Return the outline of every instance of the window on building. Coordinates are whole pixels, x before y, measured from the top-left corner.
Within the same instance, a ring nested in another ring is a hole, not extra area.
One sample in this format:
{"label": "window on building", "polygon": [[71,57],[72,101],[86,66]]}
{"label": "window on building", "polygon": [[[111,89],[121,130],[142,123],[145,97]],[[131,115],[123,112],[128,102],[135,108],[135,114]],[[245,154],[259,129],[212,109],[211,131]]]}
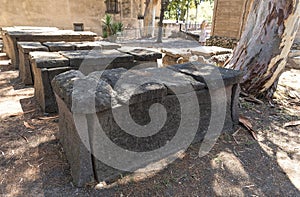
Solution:
{"label": "window on building", "polygon": [[119,13],[119,9],[118,6],[119,8],[118,4],[118,0],[106,0],[106,13],[109,13],[114,14]]}

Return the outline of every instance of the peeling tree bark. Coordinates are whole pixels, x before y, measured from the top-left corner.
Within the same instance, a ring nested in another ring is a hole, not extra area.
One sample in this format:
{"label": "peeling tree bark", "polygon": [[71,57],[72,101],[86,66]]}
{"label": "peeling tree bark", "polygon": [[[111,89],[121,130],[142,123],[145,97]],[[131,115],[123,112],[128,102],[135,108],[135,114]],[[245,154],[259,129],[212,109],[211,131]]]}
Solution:
{"label": "peeling tree bark", "polygon": [[277,85],[278,78],[283,71],[287,61],[287,57],[294,40],[299,24],[300,7],[299,0],[254,0],[245,29],[239,42],[235,50],[234,51],[232,59],[227,63],[225,67],[244,71],[244,76],[241,85],[243,91],[255,96],[263,96],[268,98],[272,97]]}

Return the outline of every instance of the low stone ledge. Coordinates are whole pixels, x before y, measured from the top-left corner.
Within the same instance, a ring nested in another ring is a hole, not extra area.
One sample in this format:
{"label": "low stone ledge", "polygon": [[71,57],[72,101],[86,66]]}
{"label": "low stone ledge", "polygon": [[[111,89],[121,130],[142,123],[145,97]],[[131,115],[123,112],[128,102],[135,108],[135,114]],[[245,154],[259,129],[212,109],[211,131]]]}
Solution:
{"label": "low stone ledge", "polygon": [[59,42],[46,42],[42,43],[43,45],[47,47],[50,52],[67,51],[71,50],[75,50],[75,46],[73,44],[66,42],[63,41]]}
{"label": "low stone ledge", "polygon": [[60,53],[56,52],[32,52],[28,55],[30,55],[30,60],[32,65],[38,68],[50,68],[65,67],[70,65],[69,60],[69,59],[61,55]]}
{"label": "low stone ledge", "polygon": [[162,53],[157,52],[150,50],[146,48],[136,47],[122,47],[117,50],[124,53],[126,53],[133,56],[134,58],[134,60],[141,61],[157,61],[157,59],[161,59],[162,57]]}
{"label": "low stone ledge", "polygon": [[81,72],[86,75],[92,72],[97,71],[101,71],[106,69],[119,68],[121,67],[131,69],[134,65],[133,57],[127,54],[122,53],[115,50],[103,50],[105,51],[95,50],[90,51],[88,50],[80,50],[76,51],[71,51],[49,52],[30,52],[30,59],[34,76],[34,81],[37,81],[34,85],[35,89],[35,95],[39,104],[44,112],[52,113],[57,111],[57,107],[52,89],[50,83],[54,76],[63,72],[73,69],[80,69]]}
{"label": "low stone ledge", "polygon": [[33,78],[33,74],[30,62],[30,58],[29,53],[35,51],[48,51],[47,47],[43,46],[40,42],[18,42],[19,58],[19,76],[22,81],[25,85],[33,85],[34,80]]}
{"label": "low stone ledge", "polygon": [[97,70],[111,69],[114,68],[123,67],[129,69],[134,66],[134,60],[133,56],[126,54],[120,52],[116,50],[78,50],[74,51],[60,51],[59,53],[70,60],[70,66],[80,70],[85,74],[87,74]]}
{"label": "low stone ledge", "polygon": [[[203,140],[211,121],[212,110],[222,108],[218,105],[225,105],[224,122],[215,123],[224,131],[231,131],[236,121],[239,89],[238,85],[241,75],[238,71],[230,71],[220,68],[212,69],[211,65],[195,64],[186,64],[182,65],[175,65],[168,68],[152,68],[137,70],[114,69],[94,72],[85,77],[81,72],[72,70],[58,75],[52,80],[52,84],[60,110],[59,114],[61,141],[70,164],[74,185],[81,187],[93,176],[97,181],[111,181],[128,172],[142,168],[151,163],[165,158],[177,152],[184,147],[180,145],[194,143]],[[163,153],[144,158],[148,151],[153,151],[162,147],[167,147]],[[190,124],[181,125],[183,117],[199,113],[200,117],[195,116],[190,119]],[[133,159],[127,158],[126,151],[131,151],[144,154],[144,156],[138,156]],[[121,149],[126,150],[124,154],[116,154],[115,149],[108,148],[111,142]],[[125,163],[127,167],[117,169],[112,163],[115,159]],[[216,82],[221,79],[226,86],[216,86],[207,84]],[[156,104],[163,106],[165,111],[157,111]],[[176,147],[168,148],[172,141],[176,140]],[[193,95],[196,95],[197,107],[192,101]],[[178,138],[179,128],[183,129],[182,137]],[[221,97],[220,89],[225,90],[225,97]],[[196,133],[190,136],[192,128],[196,128]],[[212,70],[222,74],[217,78]],[[221,112],[215,111],[215,116],[221,115]],[[131,128],[126,130],[123,123]],[[211,99],[217,100],[213,105]],[[130,113],[125,116],[127,108]],[[211,81],[202,80],[208,77]],[[208,85],[214,88],[208,89]]]}

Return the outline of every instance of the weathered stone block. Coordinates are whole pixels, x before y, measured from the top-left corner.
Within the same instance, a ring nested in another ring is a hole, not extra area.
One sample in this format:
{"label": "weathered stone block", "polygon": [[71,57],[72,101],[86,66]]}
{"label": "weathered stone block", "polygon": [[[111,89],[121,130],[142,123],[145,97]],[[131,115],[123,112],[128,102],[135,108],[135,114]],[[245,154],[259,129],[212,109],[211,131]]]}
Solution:
{"label": "weathered stone block", "polygon": [[157,59],[161,59],[163,54],[158,52],[152,51],[146,48],[128,47],[122,47],[117,50],[124,53],[126,53],[133,56],[134,58],[134,60],[143,61],[157,61]]}
{"label": "weathered stone block", "polygon": [[92,42],[73,42],[70,44],[74,45],[76,50],[102,50],[102,46],[100,42],[96,41]]}
{"label": "weathered stone block", "polygon": [[121,45],[115,43],[104,41],[95,41],[98,42],[101,44],[102,48],[102,50],[110,50],[117,49],[121,47]]}
{"label": "weathered stone block", "polygon": [[64,67],[69,66],[69,59],[68,59],[57,52],[30,52],[30,60],[32,64],[38,68],[47,68]]}
{"label": "weathered stone block", "polygon": [[46,47],[40,44],[42,43],[36,42],[18,42],[19,56],[19,76],[24,84],[27,85],[32,85],[33,83],[33,75],[30,63],[30,58],[29,53],[35,51],[48,51],[47,47]]}
{"label": "weathered stone block", "polygon": [[67,51],[71,50],[75,50],[75,46],[71,43],[66,42],[62,41],[60,42],[46,42],[42,43],[43,45],[47,47],[50,52]]}
{"label": "weathered stone block", "polygon": [[80,70],[85,74],[92,73],[90,72],[123,67],[129,69],[134,66],[134,60],[133,56],[126,54],[120,52],[115,50],[78,50],[76,51],[63,51],[59,52],[60,54],[69,59],[70,63],[70,66]]}
{"label": "weathered stone block", "polygon": [[13,27],[11,28],[2,28],[2,35],[6,52],[12,61],[12,65],[17,69],[19,65],[19,57],[17,45],[17,42],[24,41],[35,42],[33,41],[40,42],[55,42],[62,41],[71,42],[90,41],[94,41],[97,34],[87,31],[77,32],[70,30],[59,30],[56,28],[44,28],[40,27],[34,28],[28,28]]}
{"label": "weathered stone block", "polygon": [[51,81],[54,77],[56,75],[69,70],[72,69],[69,65],[69,59],[65,58],[56,52],[37,52],[29,52],[34,79],[35,96],[41,108],[45,112],[50,113],[57,112],[57,107],[53,91],[51,85]]}
{"label": "weathered stone block", "polygon": [[[224,131],[230,131],[236,123],[238,100],[238,84],[241,74],[237,71],[230,71],[220,68],[216,68],[220,77],[215,77],[211,66],[199,64],[187,64],[183,65],[176,65],[172,68],[154,68],[138,70],[131,70],[117,69],[94,72],[87,76],[78,71],[69,71],[56,76],[51,83],[59,103],[59,107],[68,112],[60,116],[60,124],[65,124],[66,120],[71,120],[73,130],[62,129],[62,140],[64,147],[69,145],[64,142],[73,136],[64,134],[76,131],[81,140],[73,143],[78,143],[76,147],[84,147],[91,151],[84,155],[79,155],[76,159],[72,157],[81,151],[65,147],[71,153],[67,153],[72,172],[81,172],[79,179],[76,173],[74,181],[77,186],[83,186],[83,181],[92,174],[97,181],[112,181],[120,175],[139,169],[188,147],[192,143],[201,141],[209,130],[211,125],[214,129],[219,128]],[[92,157],[92,170],[90,166],[86,172],[82,172],[83,166],[83,161],[90,160]],[[210,139],[219,133],[209,133]],[[207,76],[213,79],[209,81],[205,80]],[[218,85],[221,80],[224,86]],[[218,121],[220,115],[222,121]]]}

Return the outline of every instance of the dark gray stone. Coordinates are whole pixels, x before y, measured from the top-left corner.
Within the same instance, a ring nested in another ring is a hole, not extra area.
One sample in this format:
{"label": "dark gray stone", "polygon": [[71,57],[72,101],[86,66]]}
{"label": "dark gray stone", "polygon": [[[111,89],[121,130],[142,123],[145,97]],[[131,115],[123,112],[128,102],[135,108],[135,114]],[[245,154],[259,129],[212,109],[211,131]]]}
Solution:
{"label": "dark gray stone", "polygon": [[72,42],[89,41],[93,41],[97,35],[96,33],[85,31],[80,32],[76,32],[71,30],[59,30],[56,28],[45,28],[41,27],[35,28],[27,28],[14,27],[10,28],[2,28],[2,35],[5,48],[5,51],[11,59],[12,65],[16,68],[18,68],[19,62],[19,57],[17,45],[17,42],[23,41],[36,42],[34,41],[41,42],[56,42],[61,41]]}
{"label": "dark gray stone", "polygon": [[100,42],[95,41],[93,42],[71,42],[70,44],[74,45],[76,50],[102,50],[102,46]]}
{"label": "dark gray stone", "polygon": [[243,73],[239,71],[213,66],[215,65],[202,64],[198,62],[190,62],[183,64],[179,64],[172,66],[166,67],[169,69],[183,73],[193,77],[195,79],[206,84],[206,86],[210,86],[209,88],[217,89],[220,88],[225,85],[225,86],[237,84],[241,79],[243,75]]}
{"label": "dark gray stone", "polygon": [[61,55],[57,52],[42,52],[38,51],[40,52],[30,52],[29,54],[31,63],[38,68],[49,68],[64,67],[69,66],[69,59],[68,59]]}
{"label": "dark gray stone", "polygon": [[117,49],[121,47],[121,45],[115,43],[104,41],[95,41],[97,42],[102,46],[102,50],[110,50]]}
{"label": "dark gray stone", "polygon": [[162,53],[157,52],[149,50],[150,49],[145,48],[127,47],[123,47],[118,49],[118,51],[125,53],[126,53],[133,56],[135,60],[142,61],[157,61],[157,59],[161,59],[162,57]]}
{"label": "dark gray stone", "polygon": [[62,41],[60,42],[44,42],[43,45],[47,47],[50,52],[67,51],[71,50],[75,50],[75,46],[71,43],[66,42]]}
{"label": "dark gray stone", "polygon": [[[138,70],[134,71],[130,71],[132,72],[140,74],[140,75],[150,77],[154,79],[158,82],[165,85],[168,90],[168,94],[172,94],[176,93],[177,94],[181,94],[193,91],[191,88],[193,88],[197,91],[205,88],[205,84],[197,81],[191,77],[181,73],[175,72],[169,69],[165,68],[148,68],[146,69]],[[177,92],[172,92],[175,91]]]}
{"label": "dark gray stone", "polygon": [[30,58],[29,53],[35,51],[48,51],[47,47],[46,47],[40,44],[42,43],[36,42],[18,42],[19,56],[19,76],[22,81],[25,85],[32,85],[33,83],[33,75],[30,62]]}
{"label": "dark gray stone", "polygon": [[[133,70],[117,69],[93,72],[89,76],[85,76],[78,71],[69,71],[56,76],[51,83],[61,108],[68,112],[60,116],[60,123],[65,124],[67,119],[72,125],[68,128],[62,128],[62,141],[65,146],[71,146],[64,141],[70,141],[72,147],[83,147],[83,141],[89,151],[83,156],[78,149],[67,148],[67,153],[71,168],[71,172],[79,172],[74,179],[76,185],[82,185],[83,180],[89,179],[92,173],[96,181],[111,181],[131,171],[139,169],[159,160],[164,159],[182,149],[182,144],[200,142],[207,134],[210,124],[214,124],[214,129],[217,125],[225,132],[230,132],[236,123],[237,113],[239,88],[237,84],[241,74],[221,71],[223,80],[231,80],[223,87],[205,88],[200,73],[209,76],[211,69],[199,70],[192,66],[176,67],[171,70],[166,68],[162,69],[153,69]],[[167,147],[161,154],[144,158],[143,154],[137,155],[132,158],[128,159],[126,154],[117,154],[115,149],[107,149],[108,144],[112,142],[123,150],[144,153],[163,147]],[[125,167],[121,169],[116,169],[108,162],[116,158],[125,163]],[[131,125],[130,132],[139,133],[142,137],[131,134],[117,121],[116,116],[120,117],[122,122]],[[70,138],[80,133],[84,140],[71,142]],[[164,107],[164,112],[151,108],[155,104],[159,104]],[[181,126],[183,119],[188,116],[190,123]],[[225,116],[223,121],[217,122],[213,120],[221,115]],[[179,128],[183,129],[180,138],[176,137]],[[199,109],[195,105],[192,99],[195,94]],[[193,113],[198,111],[201,117],[195,116],[189,117]],[[128,117],[123,114],[127,107],[130,113]],[[169,143],[175,140],[176,146],[169,147]],[[191,132],[190,128],[196,128],[196,134]],[[92,168],[89,162],[91,157],[93,161]],[[83,162],[88,161],[88,169]],[[223,114],[221,105],[225,105]],[[103,136],[110,138],[108,142]],[[159,132],[153,133],[153,129]],[[73,132],[74,135],[66,135]],[[159,126],[161,121],[163,125]]]}
{"label": "dark gray stone", "polygon": [[126,54],[120,52],[115,50],[79,50],[75,51],[64,51],[58,52],[62,55],[70,60],[70,66],[80,70],[85,74],[91,73],[91,72],[95,71],[99,71],[107,69],[120,68],[118,67],[131,68],[133,65],[134,67],[133,56]]}
{"label": "dark gray stone", "polygon": [[34,90],[34,95],[43,112],[50,113],[54,113],[58,110],[54,94],[52,88],[51,84],[51,80],[57,75],[66,71],[71,70],[71,67],[48,68],[38,68],[34,66],[33,65],[34,81],[35,81],[34,86],[35,92]]}

